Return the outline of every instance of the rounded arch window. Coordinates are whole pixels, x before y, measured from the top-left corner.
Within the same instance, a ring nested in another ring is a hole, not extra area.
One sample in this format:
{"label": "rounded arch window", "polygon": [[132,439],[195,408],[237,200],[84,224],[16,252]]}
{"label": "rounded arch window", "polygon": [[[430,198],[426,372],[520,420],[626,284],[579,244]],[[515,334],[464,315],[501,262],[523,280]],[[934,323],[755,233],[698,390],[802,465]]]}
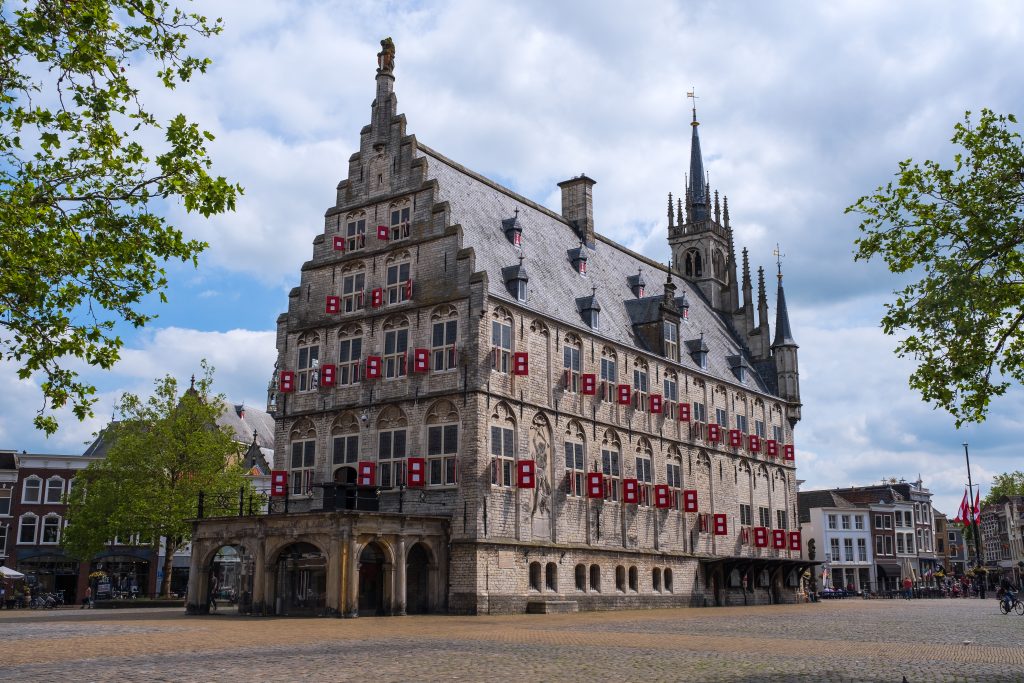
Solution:
{"label": "rounded arch window", "polygon": [[578,564],[575,568],[575,586],[577,591],[585,592],[587,588],[586,582],[587,576],[587,570],[586,566],[582,564]]}
{"label": "rounded arch window", "polygon": [[596,592],[601,592],[601,570],[599,564],[592,564],[590,567],[590,590]]}
{"label": "rounded arch window", "polygon": [[652,568],[652,589],[656,592],[661,592],[662,588],[662,571],[659,567]]}
{"label": "rounded arch window", "polygon": [[629,569],[629,585],[630,591],[634,592],[638,592],[638,571],[636,566],[631,566]]}
{"label": "rounded arch window", "polygon": [[529,582],[530,590],[540,592],[541,588],[541,566],[539,562],[532,562],[529,566]]}
{"label": "rounded arch window", "polygon": [[673,572],[671,568],[665,568],[664,573],[664,587],[667,592],[673,592],[674,588],[673,583]]}
{"label": "rounded arch window", "polygon": [[615,568],[616,591],[625,592],[626,588],[626,572],[624,566],[620,565]]}
{"label": "rounded arch window", "polygon": [[558,592],[557,571],[557,566],[553,561],[546,564],[545,573],[545,584],[548,591]]}

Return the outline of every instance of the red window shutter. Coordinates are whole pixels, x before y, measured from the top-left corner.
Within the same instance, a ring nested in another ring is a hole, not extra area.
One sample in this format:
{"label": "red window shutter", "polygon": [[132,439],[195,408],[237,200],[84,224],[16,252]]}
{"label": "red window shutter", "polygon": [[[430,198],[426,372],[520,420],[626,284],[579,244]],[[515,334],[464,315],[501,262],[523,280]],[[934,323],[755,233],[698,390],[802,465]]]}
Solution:
{"label": "red window shutter", "polygon": [[384,241],[388,241],[390,236],[389,230],[388,226],[384,225],[377,225],[377,235],[378,239]]}
{"label": "red window shutter", "polygon": [[582,387],[581,392],[585,395],[594,395],[596,392],[596,374],[582,374]]}
{"label": "red window shutter", "polygon": [[327,314],[335,314],[340,312],[340,297],[336,296],[327,296],[325,309]]}
{"label": "red window shutter", "polygon": [[271,497],[282,497],[287,496],[288,472],[284,470],[273,470],[271,473]]}
{"label": "red window shutter", "polygon": [[794,551],[800,552],[802,550],[801,531],[790,531],[789,534],[789,550]]}
{"label": "red window shutter", "polygon": [[521,460],[517,462],[517,488],[535,488],[536,470],[536,465],[534,460]]}
{"label": "red window shutter", "polygon": [[742,527],[740,531],[740,541],[742,545],[748,545],[750,541],[749,527]]}
{"label": "red window shutter", "polygon": [[630,405],[631,401],[631,386],[628,384],[619,384],[617,389],[618,395],[618,404],[623,405]]}
{"label": "red window shutter", "polygon": [[580,260],[579,263],[579,273],[582,274],[586,274],[587,270],[587,264],[586,260]]}
{"label": "red window shutter", "polygon": [[742,433],[738,430],[730,430],[729,435],[729,441],[731,447],[738,448],[742,446]]}
{"label": "red window shutter", "polygon": [[629,504],[637,504],[639,499],[638,490],[638,483],[637,479],[623,479],[622,486],[622,492],[623,502]]}
{"label": "red window shutter", "polygon": [[405,300],[411,300],[412,298],[413,287],[413,283],[412,279],[408,279],[405,283]]}
{"label": "red window shutter", "polygon": [[371,307],[376,308],[383,306],[383,288],[374,288],[371,293]]}
{"label": "red window shutter", "polygon": [[279,390],[283,393],[289,393],[294,391],[294,371],[283,371],[280,373]]}
{"label": "red window shutter", "polygon": [[338,251],[344,252],[346,249],[346,241],[344,237],[340,235],[335,235],[333,238],[333,250]]}
{"label": "red window shutter", "polygon": [[723,513],[716,513],[714,516],[714,535],[728,535],[727,515]]}
{"label": "red window shutter", "polygon": [[416,348],[414,352],[413,373],[424,373],[429,371],[429,365],[430,353],[429,349],[421,348]]}
{"label": "red window shutter", "polygon": [[786,545],[786,532],[781,529],[774,529],[772,533],[773,548],[778,549],[785,549]]}
{"label": "red window shutter", "polygon": [[375,486],[375,475],[376,463],[368,461],[361,461],[358,463],[357,470],[358,474],[357,483],[360,486]]}
{"label": "red window shutter", "polygon": [[689,422],[691,418],[691,407],[689,403],[679,403],[679,421]]}
{"label": "red window shutter", "polygon": [[382,359],[378,356],[368,356],[366,360],[366,366],[365,377],[368,379],[374,379],[379,378],[381,373]]}
{"label": "red window shutter", "polygon": [[527,352],[515,352],[513,355],[513,374],[525,376],[529,374],[529,360]]}
{"label": "red window shutter", "polygon": [[750,452],[761,452],[761,441],[759,436],[755,435],[750,435],[748,441],[748,447]]}
{"label": "red window shutter", "polygon": [[683,490],[683,497],[684,511],[689,513],[698,511],[698,494],[697,490]]}
{"label": "red window shutter", "polygon": [[778,446],[777,441],[771,439],[766,441],[766,455],[770,457],[778,457]]}
{"label": "red window shutter", "polygon": [[708,424],[708,440],[712,442],[719,442],[721,438],[721,429],[720,425],[714,424]]}
{"label": "red window shutter", "polygon": [[663,396],[656,394],[652,394],[649,398],[649,408],[650,412],[658,414],[662,413],[663,409]]}
{"label": "red window shutter", "polygon": [[513,243],[516,247],[521,245],[521,233],[518,231],[514,231],[513,234]]}
{"label": "red window shutter", "polygon": [[326,387],[335,386],[336,366],[332,364],[326,364],[321,366],[320,371],[320,385]]}
{"label": "red window shutter", "polygon": [[671,507],[671,497],[669,488],[667,484],[658,484],[654,486],[655,506],[658,508],[667,508]]}
{"label": "red window shutter", "polygon": [[598,499],[603,498],[604,494],[604,486],[603,473],[599,472],[591,472],[587,474],[587,498]]}
{"label": "red window shutter", "polygon": [[411,488],[418,488],[425,486],[425,459],[417,457],[409,457],[407,463],[407,486]]}
{"label": "red window shutter", "polygon": [[795,460],[795,449],[793,444],[788,444],[784,446],[784,460],[791,461]]}
{"label": "red window shutter", "polygon": [[768,544],[768,531],[766,527],[757,527],[754,529],[755,535],[755,543],[756,547],[766,547]]}

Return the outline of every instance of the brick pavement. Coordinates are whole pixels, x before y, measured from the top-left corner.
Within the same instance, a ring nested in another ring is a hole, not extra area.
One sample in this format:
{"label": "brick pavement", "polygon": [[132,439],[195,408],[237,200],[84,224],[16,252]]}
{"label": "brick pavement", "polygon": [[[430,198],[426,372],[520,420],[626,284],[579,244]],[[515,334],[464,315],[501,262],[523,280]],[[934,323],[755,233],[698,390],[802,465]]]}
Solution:
{"label": "brick pavement", "polygon": [[533,681],[894,681],[1004,681],[1024,681],[1024,617],[999,615],[995,600],[844,601],[799,605],[483,617],[434,616],[348,620],[326,619],[262,619],[230,616],[186,617],[176,610],[0,611],[0,666],[6,681],[78,680],[206,681],[229,676],[257,681],[350,680],[370,676],[379,681],[489,680],[520,677]]}

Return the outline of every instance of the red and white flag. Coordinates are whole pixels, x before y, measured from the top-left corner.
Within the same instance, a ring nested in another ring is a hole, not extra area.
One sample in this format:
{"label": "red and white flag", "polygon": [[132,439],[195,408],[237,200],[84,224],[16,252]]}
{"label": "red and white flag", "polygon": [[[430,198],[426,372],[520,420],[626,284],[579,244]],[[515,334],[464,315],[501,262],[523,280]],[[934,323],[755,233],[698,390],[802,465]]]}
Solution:
{"label": "red and white flag", "polygon": [[961,503],[959,507],[957,516],[953,521],[960,524],[967,524],[968,518],[968,492],[965,490]]}
{"label": "red and white flag", "polygon": [[980,486],[979,490],[976,496],[972,510],[973,519],[978,520],[980,513]]}

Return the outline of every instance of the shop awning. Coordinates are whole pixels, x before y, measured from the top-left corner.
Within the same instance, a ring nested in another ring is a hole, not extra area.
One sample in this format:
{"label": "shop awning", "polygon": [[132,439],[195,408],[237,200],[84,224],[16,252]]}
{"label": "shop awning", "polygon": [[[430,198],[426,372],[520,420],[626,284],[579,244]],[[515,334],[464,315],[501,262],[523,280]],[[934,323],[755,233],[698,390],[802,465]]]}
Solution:
{"label": "shop awning", "polygon": [[19,572],[4,566],[0,566],[0,577],[7,579],[23,579],[25,575]]}

